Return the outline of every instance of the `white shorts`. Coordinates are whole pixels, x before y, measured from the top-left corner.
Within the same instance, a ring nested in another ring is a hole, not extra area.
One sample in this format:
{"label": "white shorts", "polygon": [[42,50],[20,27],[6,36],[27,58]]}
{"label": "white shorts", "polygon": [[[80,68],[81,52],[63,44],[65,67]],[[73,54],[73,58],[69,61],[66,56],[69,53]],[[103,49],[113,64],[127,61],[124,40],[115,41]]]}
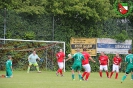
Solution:
{"label": "white shorts", "polygon": [[112,68],[113,73],[114,71],[119,72],[119,65],[117,65],[113,64],[113,70]]}
{"label": "white shorts", "polygon": [[100,70],[102,70],[107,71],[108,69],[107,65],[100,65]]}
{"label": "white shorts", "polygon": [[63,62],[58,62],[58,65],[60,69],[63,69]]}
{"label": "white shorts", "polygon": [[85,72],[91,72],[91,69],[90,64],[84,64],[86,65],[82,65],[85,70]]}

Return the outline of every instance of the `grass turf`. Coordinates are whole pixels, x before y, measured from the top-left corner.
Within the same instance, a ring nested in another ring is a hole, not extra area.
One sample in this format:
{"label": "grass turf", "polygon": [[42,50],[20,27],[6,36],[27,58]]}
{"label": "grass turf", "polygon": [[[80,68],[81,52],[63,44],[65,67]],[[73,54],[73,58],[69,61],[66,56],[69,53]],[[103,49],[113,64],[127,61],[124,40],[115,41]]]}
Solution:
{"label": "grass turf", "polygon": [[[113,75],[111,79],[107,78],[105,72],[103,72],[103,76],[104,77],[100,78],[98,73],[91,73],[91,74],[88,81],[79,81],[77,72],[76,74],[75,72],[75,81],[72,81],[71,76],[71,72],[66,72],[64,73],[64,77],[58,76],[56,76],[55,72],[49,71],[42,71],[42,73],[38,73],[34,71],[29,72],[31,73],[26,73],[26,71],[14,71],[13,73],[14,77],[12,78],[0,78],[0,88],[131,88],[133,85],[133,81],[129,80],[131,79],[130,73],[129,75],[123,83],[119,83],[121,82],[121,79],[124,74],[125,73],[119,73],[119,76],[117,80],[115,78],[114,80],[115,72]],[[0,75],[4,74],[6,72],[0,71]]]}

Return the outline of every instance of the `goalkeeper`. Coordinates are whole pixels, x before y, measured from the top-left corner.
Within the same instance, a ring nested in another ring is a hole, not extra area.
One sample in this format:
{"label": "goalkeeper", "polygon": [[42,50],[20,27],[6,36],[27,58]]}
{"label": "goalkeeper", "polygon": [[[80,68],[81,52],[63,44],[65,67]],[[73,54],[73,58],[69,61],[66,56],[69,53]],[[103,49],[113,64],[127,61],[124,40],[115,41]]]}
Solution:
{"label": "goalkeeper", "polygon": [[39,67],[37,62],[36,59],[40,60],[40,59],[36,53],[35,49],[32,54],[30,54],[28,58],[29,64],[28,68],[27,73],[29,73],[31,65],[34,64],[32,65],[36,66],[36,68],[39,74],[41,71],[39,71]]}

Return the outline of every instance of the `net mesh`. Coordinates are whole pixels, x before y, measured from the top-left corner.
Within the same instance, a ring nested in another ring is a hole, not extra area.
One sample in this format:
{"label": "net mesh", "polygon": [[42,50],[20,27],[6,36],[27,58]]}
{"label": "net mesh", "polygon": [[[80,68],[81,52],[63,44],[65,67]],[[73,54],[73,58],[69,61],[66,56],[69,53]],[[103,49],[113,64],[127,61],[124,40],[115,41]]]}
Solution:
{"label": "net mesh", "polygon": [[[10,55],[13,57],[13,65],[14,69],[21,70],[27,70],[28,63],[28,59],[27,61],[29,55],[31,54],[33,50],[37,50],[36,51],[38,55],[41,59],[41,61],[37,61],[40,67],[40,69],[44,69],[46,70],[50,69],[51,70],[55,70],[57,66],[56,61],[55,55],[61,47],[63,49],[64,46],[63,43],[55,42],[47,42],[43,41],[43,42],[38,41],[40,42],[35,41],[37,42],[31,41],[11,41],[11,40],[9,41],[1,40],[0,49],[0,60],[1,58],[0,63],[0,69],[3,70],[5,69],[5,63],[7,59],[7,56]],[[35,67],[32,66],[31,70],[35,70]],[[4,41],[5,41],[5,44],[1,43]]]}

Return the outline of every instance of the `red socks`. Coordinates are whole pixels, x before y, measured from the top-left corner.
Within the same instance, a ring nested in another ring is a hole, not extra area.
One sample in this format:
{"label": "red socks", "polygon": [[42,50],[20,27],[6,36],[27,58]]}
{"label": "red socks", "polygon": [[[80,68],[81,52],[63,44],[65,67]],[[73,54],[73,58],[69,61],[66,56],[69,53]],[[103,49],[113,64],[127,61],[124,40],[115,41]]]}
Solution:
{"label": "red socks", "polygon": [[84,72],[82,75],[83,79],[84,77],[85,76],[87,72]]}
{"label": "red socks", "polygon": [[83,79],[86,74],[85,80],[89,80],[88,79],[90,75],[90,72],[84,72],[82,75]]}
{"label": "red socks", "polygon": [[109,74],[107,70],[106,73],[107,77],[109,77]]}
{"label": "red socks", "polygon": [[[116,72],[115,80],[116,79],[118,78],[118,72]],[[114,72],[111,72],[110,77],[111,78]]]}
{"label": "red socks", "polygon": [[110,77],[111,78],[114,72],[111,72]]}
{"label": "red socks", "polygon": [[102,72],[99,72],[100,76],[101,78],[102,76]]}
{"label": "red socks", "polygon": [[[109,77],[109,74],[107,70],[106,73],[107,77]],[[99,72],[100,76],[101,78],[102,76],[102,72]]]}
{"label": "red socks", "polygon": [[62,69],[60,69],[60,73],[62,76]]}
{"label": "red socks", "polygon": [[88,79],[90,75],[89,71],[88,73],[87,71],[85,80],[89,80]]}
{"label": "red socks", "polygon": [[57,73],[60,73],[60,69],[59,70],[58,68]]}
{"label": "red socks", "polygon": [[115,79],[119,78],[118,77],[118,73],[116,73]]}
{"label": "red socks", "polygon": [[57,72],[58,74],[59,72],[62,76],[62,69],[58,69]]}

